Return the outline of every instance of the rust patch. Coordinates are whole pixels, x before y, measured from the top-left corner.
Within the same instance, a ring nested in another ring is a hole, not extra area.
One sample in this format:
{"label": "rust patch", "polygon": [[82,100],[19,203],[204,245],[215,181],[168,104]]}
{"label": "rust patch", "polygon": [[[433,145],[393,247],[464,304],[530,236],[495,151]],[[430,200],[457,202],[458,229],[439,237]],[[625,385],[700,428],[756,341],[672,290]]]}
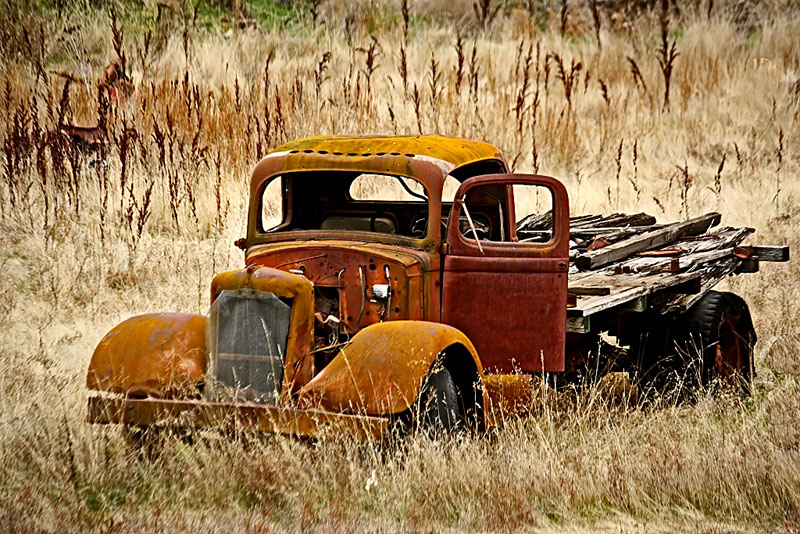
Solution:
{"label": "rust patch", "polygon": [[388,419],[384,418],[360,416],[310,410],[300,410],[253,403],[233,404],[188,400],[132,399],[92,397],[88,399],[88,419],[91,424],[125,424],[150,425],[167,420],[172,426],[182,426],[192,428],[205,427],[235,430],[243,428],[295,436],[317,437],[325,433],[348,432],[365,441],[381,441],[388,424]]}
{"label": "rust patch", "polygon": [[529,413],[533,403],[533,393],[530,374],[493,374],[485,376],[483,385],[488,408],[486,420],[488,426],[498,425],[508,418],[517,417]]}
{"label": "rust patch", "polygon": [[606,239],[600,237],[593,240],[591,244],[587,247],[587,251],[589,252],[601,249],[612,244]]}

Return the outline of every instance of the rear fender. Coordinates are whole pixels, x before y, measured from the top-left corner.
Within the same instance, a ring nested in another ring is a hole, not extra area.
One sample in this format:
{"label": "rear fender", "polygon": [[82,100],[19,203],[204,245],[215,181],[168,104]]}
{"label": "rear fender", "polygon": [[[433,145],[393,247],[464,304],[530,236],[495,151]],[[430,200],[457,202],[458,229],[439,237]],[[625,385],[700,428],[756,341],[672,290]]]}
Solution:
{"label": "rear fender", "polygon": [[198,385],[203,382],[207,364],[205,336],[207,321],[206,316],[180,313],[161,313],[135,316],[119,324],[106,334],[93,353],[87,373],[87,387],[93,390],[106,391],[140,397],[149,396],[165,398],[198,394]]}
{"label": "rear fender", "polygon": [[[439,355],[444,354],[444,363],[452,372],[461,390],[471,389],[477,378],[479,389],[483,376],[483,370],[474,347],[466,336],[455,328],[437,323],[418,321],[393,321],[370,325],[358,332],[327,366],[299,391],[300,407],[372,415],[385,415],[402,413],[414,404],[429,370]],[[479,396],[480,405],[484,403],[483,395]]]}

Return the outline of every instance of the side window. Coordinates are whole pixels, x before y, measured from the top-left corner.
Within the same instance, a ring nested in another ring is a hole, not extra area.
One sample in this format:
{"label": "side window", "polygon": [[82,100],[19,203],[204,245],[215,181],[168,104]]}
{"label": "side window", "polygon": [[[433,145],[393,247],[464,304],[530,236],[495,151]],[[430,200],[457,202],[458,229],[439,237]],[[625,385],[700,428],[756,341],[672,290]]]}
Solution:
{"label": "side window", "polygon": [[483,241],[509,241],[511,236],[508,226],[508,215],[507,190],[505,184],[488,184],[470,188],[467,192],[462,207],[458,223],[461,234],[467,238],[476,239]]}
{"label": "side window", "polygon": [[[554,200],[551,190],[545,186],[522,184],[487,184],[471,188],[467,192],[458,222],[460,232],[466,239],[476,239],[480,241],[542,243],[550,242],[554,234],[553,211]],[[514,206],[509,209],[507,196],[513,192]]]}
{"label": "side window", "polygon": [[274,178],[267,184],[262,193],[261,202],[261,228],[265,231],[269,231],[278,225],[283,221],[282,204],[282,179],[280,176]]}
{"label": "side window", "polygon": [[515,220],[517,239],[521,242],[544,243],[549,242],[553,237],[554,228],[553,209],[554,202],[551,190],[547,187],[536,185],[514,184],[513,188]]}

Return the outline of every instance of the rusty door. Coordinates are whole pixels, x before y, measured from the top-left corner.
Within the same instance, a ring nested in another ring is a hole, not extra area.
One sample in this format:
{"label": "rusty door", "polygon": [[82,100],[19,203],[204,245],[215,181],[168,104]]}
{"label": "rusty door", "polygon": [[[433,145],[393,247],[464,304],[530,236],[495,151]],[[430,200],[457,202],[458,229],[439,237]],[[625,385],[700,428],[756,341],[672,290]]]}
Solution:
{"label": "rusty door", "polygon": [[[451,211],[443,264],[442,299],[442,322],[462,330],[473,343],[487,372],[511,372],[564,371],[569,231],[568,197],[564,186],[555,179],[542,176],[513,174],[481,175],[468,179],[459,188]],[[515,189],[533,187],[549,196],[551,229],[529,237],[517,235],[516,226],[520,202],[515,203]]]}

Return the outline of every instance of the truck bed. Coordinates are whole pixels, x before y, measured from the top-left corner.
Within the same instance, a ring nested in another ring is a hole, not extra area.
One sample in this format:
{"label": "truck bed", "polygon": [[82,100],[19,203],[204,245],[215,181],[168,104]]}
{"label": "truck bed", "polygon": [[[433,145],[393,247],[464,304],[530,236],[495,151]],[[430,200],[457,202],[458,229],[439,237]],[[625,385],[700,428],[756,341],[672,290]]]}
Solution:
{"label": "truck bed", "polygon": [[[789,261],[789,247],[745,246],[744,241],[755,231],[751,228],[720,227],[721,217],[719,213],[710,213],[681,222],[660,225],[652,215],[640,214],[584,215],[570,218],[570,263],[568,293],[567,332],[584,333],[590,330],[590,317],[598,313],[624,311],[635,312],[654,311],[664,315],[683,312],[728,275],[757,272],[760,261]],[[552,219],[545,215],[526,218],[518,224],[517,232],[521,240],[540,240],[552,230]]]}

